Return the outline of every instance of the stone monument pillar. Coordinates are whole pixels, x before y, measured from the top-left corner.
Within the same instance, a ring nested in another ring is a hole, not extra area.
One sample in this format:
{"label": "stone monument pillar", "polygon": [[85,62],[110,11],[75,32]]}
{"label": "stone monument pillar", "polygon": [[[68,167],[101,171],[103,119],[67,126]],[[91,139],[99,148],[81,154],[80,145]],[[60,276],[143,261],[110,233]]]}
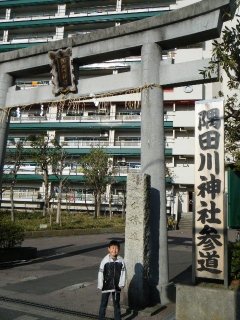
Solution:
{"label": "stone monument pillar", "polygon": [[[163,286],[167,285],[169,281],[168,264],[167,226],[166,207],[165,172],[165,155],[164,122],[163,97],[163,89],[159,86],[145,89],[142,92],[141,105],[142,118],[141,127],[141,164],[142,172],[151,175],[151,202],[150,225],[150,272],[151,300],[155,302],[160,302],[163,304],[169,302],[168,298],[164,293]],[[154,84],[159,85],[161,80],[159,73],[162,55],[161,48],[155,42],[143,45],[141,54],[142,62],[142,84]]]}
{"label": "stone monument pillar", "polygon": [[143,309],[148,306],[149,302],[149,242],[150,230],[149,226],[150,204],[150,176],[145,174],[130,173],[132,174],[128,174],[127,183],[127,197],[126,216],[125,239],[125,253],[124,257],[127,269],[127,283],[124,292],[124,304],[129,307],[135,309]]}
{"label": "stone monument pillar", "polygon": [[5,160],[6,146],[8,135],[8,130],[10,118],[9,110],[4,110],[7,94],[8,89],[12,84],[13,80],[11,76],[7,74],[1,74],[0,77],[0,185],[2,184],[2,180],[4,161]]}

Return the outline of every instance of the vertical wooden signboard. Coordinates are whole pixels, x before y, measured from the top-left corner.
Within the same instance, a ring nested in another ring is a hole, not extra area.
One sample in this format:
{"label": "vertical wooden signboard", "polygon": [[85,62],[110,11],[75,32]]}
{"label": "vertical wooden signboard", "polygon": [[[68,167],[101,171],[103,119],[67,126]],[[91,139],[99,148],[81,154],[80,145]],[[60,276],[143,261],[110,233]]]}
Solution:
{"label": "vertical wooden signboard", "polygon": [[196,103],[195,122],[195,216],[194,227],[195,259],[195,276],[198,277],[224,280],[224,230],[225,226],[224,221],[224,111],[222,98],[217,100],[201,101]]}
{"label": "vertical wooden signboard", "polygon": [[64,50],[62,48],[55,52],[54,51],[50,51],[49,50],[48,55],[51,60],[51,64],[50,64],[52,68],[51,72],[52,76],[53,89],[52,90],[53,94],[65,93],[70,92],[75,92],[76,90],[75,78],[74,71],[72,55],[72,48],[68,48]]}

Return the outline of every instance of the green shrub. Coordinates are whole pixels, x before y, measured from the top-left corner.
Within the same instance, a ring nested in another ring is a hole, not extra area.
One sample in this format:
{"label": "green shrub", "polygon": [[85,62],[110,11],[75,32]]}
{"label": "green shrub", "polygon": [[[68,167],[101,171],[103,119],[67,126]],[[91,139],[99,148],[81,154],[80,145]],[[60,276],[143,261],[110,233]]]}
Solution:
{"label": "green shrub", "polygon": [[228,249],[229,268],[230,278],[233,279],[240,279],[240,242],[232,243],[230,241]]}
{"label": "green shrub", "polygon": [[15,223],[10,221],[1,221],[0,224],[0,248],[4,249],[8,249],[13,248],[17,246],[21,246],[22,243],[24,239],[24,231],[22,227]]}

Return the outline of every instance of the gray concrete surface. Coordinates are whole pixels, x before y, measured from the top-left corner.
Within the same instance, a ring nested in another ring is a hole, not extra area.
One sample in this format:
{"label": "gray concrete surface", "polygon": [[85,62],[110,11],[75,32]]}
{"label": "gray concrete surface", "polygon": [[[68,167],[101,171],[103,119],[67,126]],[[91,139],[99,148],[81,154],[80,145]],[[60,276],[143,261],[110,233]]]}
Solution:
{"label": "gray concrete surface", "polygon": [[[107,245],[111,239],[118,239],[121,243],[121,252],[124,252],[124,233],[114,234],[104,234],[84,235],[64,237],[52,237],[28,239],[24,241],[24,246],[36,246],[38,249],[38,258],[32,261],[20,261],[14,264],[0,265],[0,296],[15,298],[89,313],[98,313],[101,292],[97,290],[97,274],[100,261],[107,251]],[[173,231],[168,231],[168,235],[170,270],[169,277],[171,282],[183,284],[191,282],[191,254],[192,234],[191,230],[175,230]],[[49,315],[49,311],[45,311],[37,312],[36,308],[26,307],[11,305],[16,312],[11,317],[9,304],[0,301],[0,320],[7,320],[21,319],[17,310],[21,310],[21,316],[22,316],[32,311],[32,318],[29,314],[22,319],[64,319],[61,315]],[[158,314],[151,317],[152,320],[173,319],[171,316],[175,309],[175,303],[166,305]],[[123,311],[123,320],[138,319],[148,319],[149,317],[145,315],[128,315]],[[235,241],[235,230],[229,230],[229,240]],[[110,317],[113,315],[112,311],[108,309],[107,316]],[[67,315],[65,319],[74,319],[74,318]]]}
{"label": "gray concrete surface", "polygon": [[51,50],[57,50],[61,48],[73,47],[73,58],[77,63],[86,64],[134,55],[139,55],[142,45],[149,43],[159,43],[163,49],[168,49],[194,43],[197,41],[205,41],[219,37],[223,20],[228,20],[230,16],[222,13],[229,12],[233,1],[227,0],[218,0],[212,1],[204,0],[199,2],[178,10],[142,20],[129,23],[116,27],[109,28],[86,35],[61,40],[28,48],[0,54],[0,59],[3,63],[0,67],[0,72],[10,72],[17,76],[20,70],[24,71],[25,77],[32,68],[37,72],[45,72],[49,71],[49,61],[46,53]]}
{"label": "gray concrete surface", "polygon": [[177,292],[176,315],[176,320],[199,320],[206,319],[229,320],[236,320],[240,319],[240,292],[231,290],[221,290],[216,288],[208,287],[191,286],[181,285],[177,285]]}

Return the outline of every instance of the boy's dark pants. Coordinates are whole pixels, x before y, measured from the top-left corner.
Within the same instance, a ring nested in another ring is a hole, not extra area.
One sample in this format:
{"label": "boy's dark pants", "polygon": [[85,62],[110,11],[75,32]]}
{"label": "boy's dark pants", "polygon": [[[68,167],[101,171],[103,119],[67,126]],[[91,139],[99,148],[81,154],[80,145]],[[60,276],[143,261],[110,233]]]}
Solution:
{"label": "boy's dark pants", "polygon": [[[119,320],[121,319],[120,302],[120,293],[118,293],[112,292],[112,296],[114,309],[114,320]],[[108,293],[102,293],[101,302],[99,312],[99,320],[104,320],[105,318],[106,307],[107,307],[109,296],[111,292],[106,292]]]}

